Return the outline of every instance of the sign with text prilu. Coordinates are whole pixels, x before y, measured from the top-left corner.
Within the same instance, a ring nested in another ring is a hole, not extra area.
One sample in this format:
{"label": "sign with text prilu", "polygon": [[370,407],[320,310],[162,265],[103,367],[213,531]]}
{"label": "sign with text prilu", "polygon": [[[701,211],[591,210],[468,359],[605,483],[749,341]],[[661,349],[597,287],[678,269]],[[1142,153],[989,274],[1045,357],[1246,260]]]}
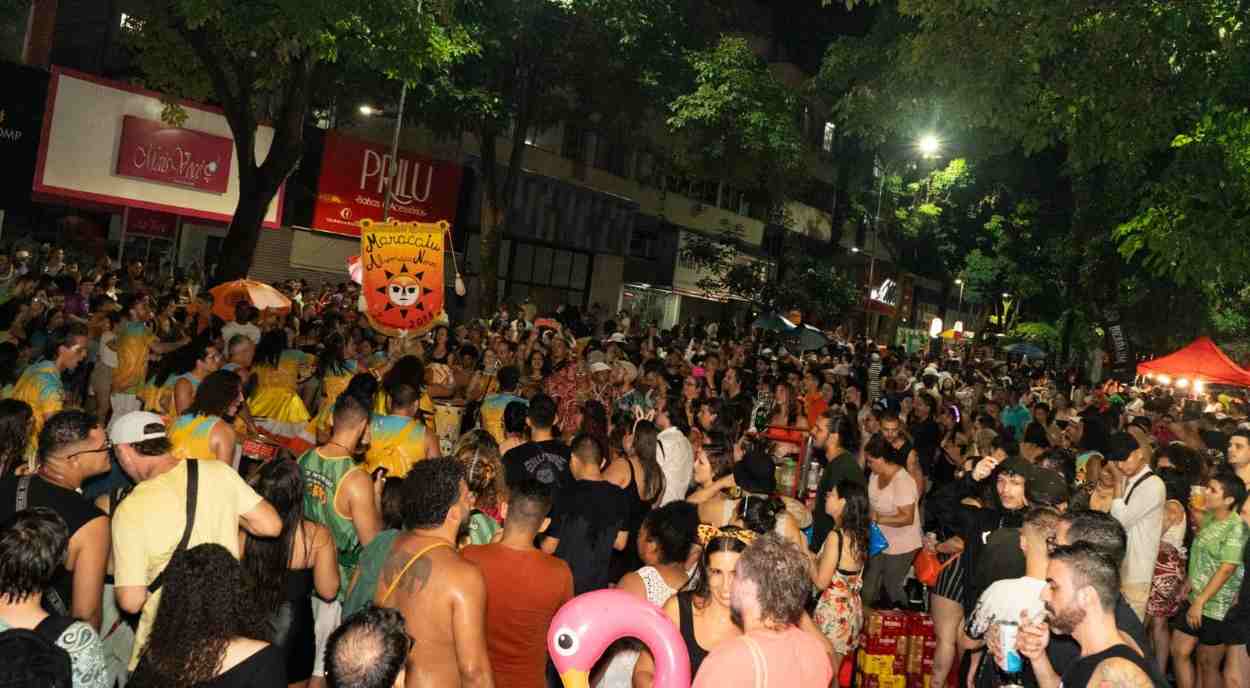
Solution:
{"label": "sign with text prilu", "polygon": [[384,330],[396,330],[410,334],[423,334],[436,322],[444,307],[444,238],[450,226],[445,220],[435,223],[378,223],[366,220],[360,223],[362,279],[362,292],[365,297],[367,315],[372,323]]}

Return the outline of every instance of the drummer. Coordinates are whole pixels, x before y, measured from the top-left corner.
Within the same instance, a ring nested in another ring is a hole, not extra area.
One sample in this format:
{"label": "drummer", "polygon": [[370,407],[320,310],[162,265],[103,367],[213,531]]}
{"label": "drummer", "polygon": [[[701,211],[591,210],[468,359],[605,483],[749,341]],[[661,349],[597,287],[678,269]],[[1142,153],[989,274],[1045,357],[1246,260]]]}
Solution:
{"label": "drummer", "polygon": [[223,419],[237,414],[244,401],[241,381],[237,375],[228,371],[218,371],[210,374],[201,382],[189,407],[170,424],[167,435],[172,447],[172,455],[180,459],[216,459],[233,466],[235,456],[236,434],[232,424]]}
{"label": "drummer", "polygon": [[385,468],[389,476],[404,477],[414,464],[425,459],[441,456],[437,434],[428,429],[420,413],[421,394],[418,388],[409,382],[392,379],[385,389],[388,399],[388,411],[386,415],[375,415],[370,423],[371,443],[365,457],[366,470],[371,473],[380,468]]}

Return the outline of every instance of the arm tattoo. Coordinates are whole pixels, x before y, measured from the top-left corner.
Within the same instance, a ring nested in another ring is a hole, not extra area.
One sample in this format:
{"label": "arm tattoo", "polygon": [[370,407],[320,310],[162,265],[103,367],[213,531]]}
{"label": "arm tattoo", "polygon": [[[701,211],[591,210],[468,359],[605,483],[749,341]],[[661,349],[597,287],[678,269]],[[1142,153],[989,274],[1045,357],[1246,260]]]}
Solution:
{"label": "arm tattoo", "polygon": [[1088,685],[1092,688],[1150,688],[1153,684],[1148,674],[1130,661],[1119,658],[1113,658],[1102,661],[1096,669]]}

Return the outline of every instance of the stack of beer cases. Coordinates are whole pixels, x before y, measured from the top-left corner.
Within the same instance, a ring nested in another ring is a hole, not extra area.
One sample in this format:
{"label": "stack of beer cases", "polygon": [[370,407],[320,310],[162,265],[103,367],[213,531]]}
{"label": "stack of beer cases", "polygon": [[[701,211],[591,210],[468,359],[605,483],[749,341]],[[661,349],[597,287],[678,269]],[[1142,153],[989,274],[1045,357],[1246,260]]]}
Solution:
{"label": "stack of beer cases", "polygon": [[862,688],[929,688],[936,643],[932,618],[926,614],[891,610],[878,610],[870,613],[866,621],[858,652],[856,685]]}

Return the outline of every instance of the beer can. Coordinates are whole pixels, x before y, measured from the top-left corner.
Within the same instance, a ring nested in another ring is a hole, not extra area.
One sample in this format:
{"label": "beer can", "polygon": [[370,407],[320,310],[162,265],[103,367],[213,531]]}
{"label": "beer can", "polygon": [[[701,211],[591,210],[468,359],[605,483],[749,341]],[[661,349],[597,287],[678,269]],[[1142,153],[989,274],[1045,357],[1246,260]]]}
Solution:
{"label": "beer can", "polygon": [[999,638],[1003,656],[1001,668],[1005,674],[1016,674],[1022,671],[1023,665],[1022,658],[1017,648],[1018,623],[1013,621],[1001,621],[999,625]]}

